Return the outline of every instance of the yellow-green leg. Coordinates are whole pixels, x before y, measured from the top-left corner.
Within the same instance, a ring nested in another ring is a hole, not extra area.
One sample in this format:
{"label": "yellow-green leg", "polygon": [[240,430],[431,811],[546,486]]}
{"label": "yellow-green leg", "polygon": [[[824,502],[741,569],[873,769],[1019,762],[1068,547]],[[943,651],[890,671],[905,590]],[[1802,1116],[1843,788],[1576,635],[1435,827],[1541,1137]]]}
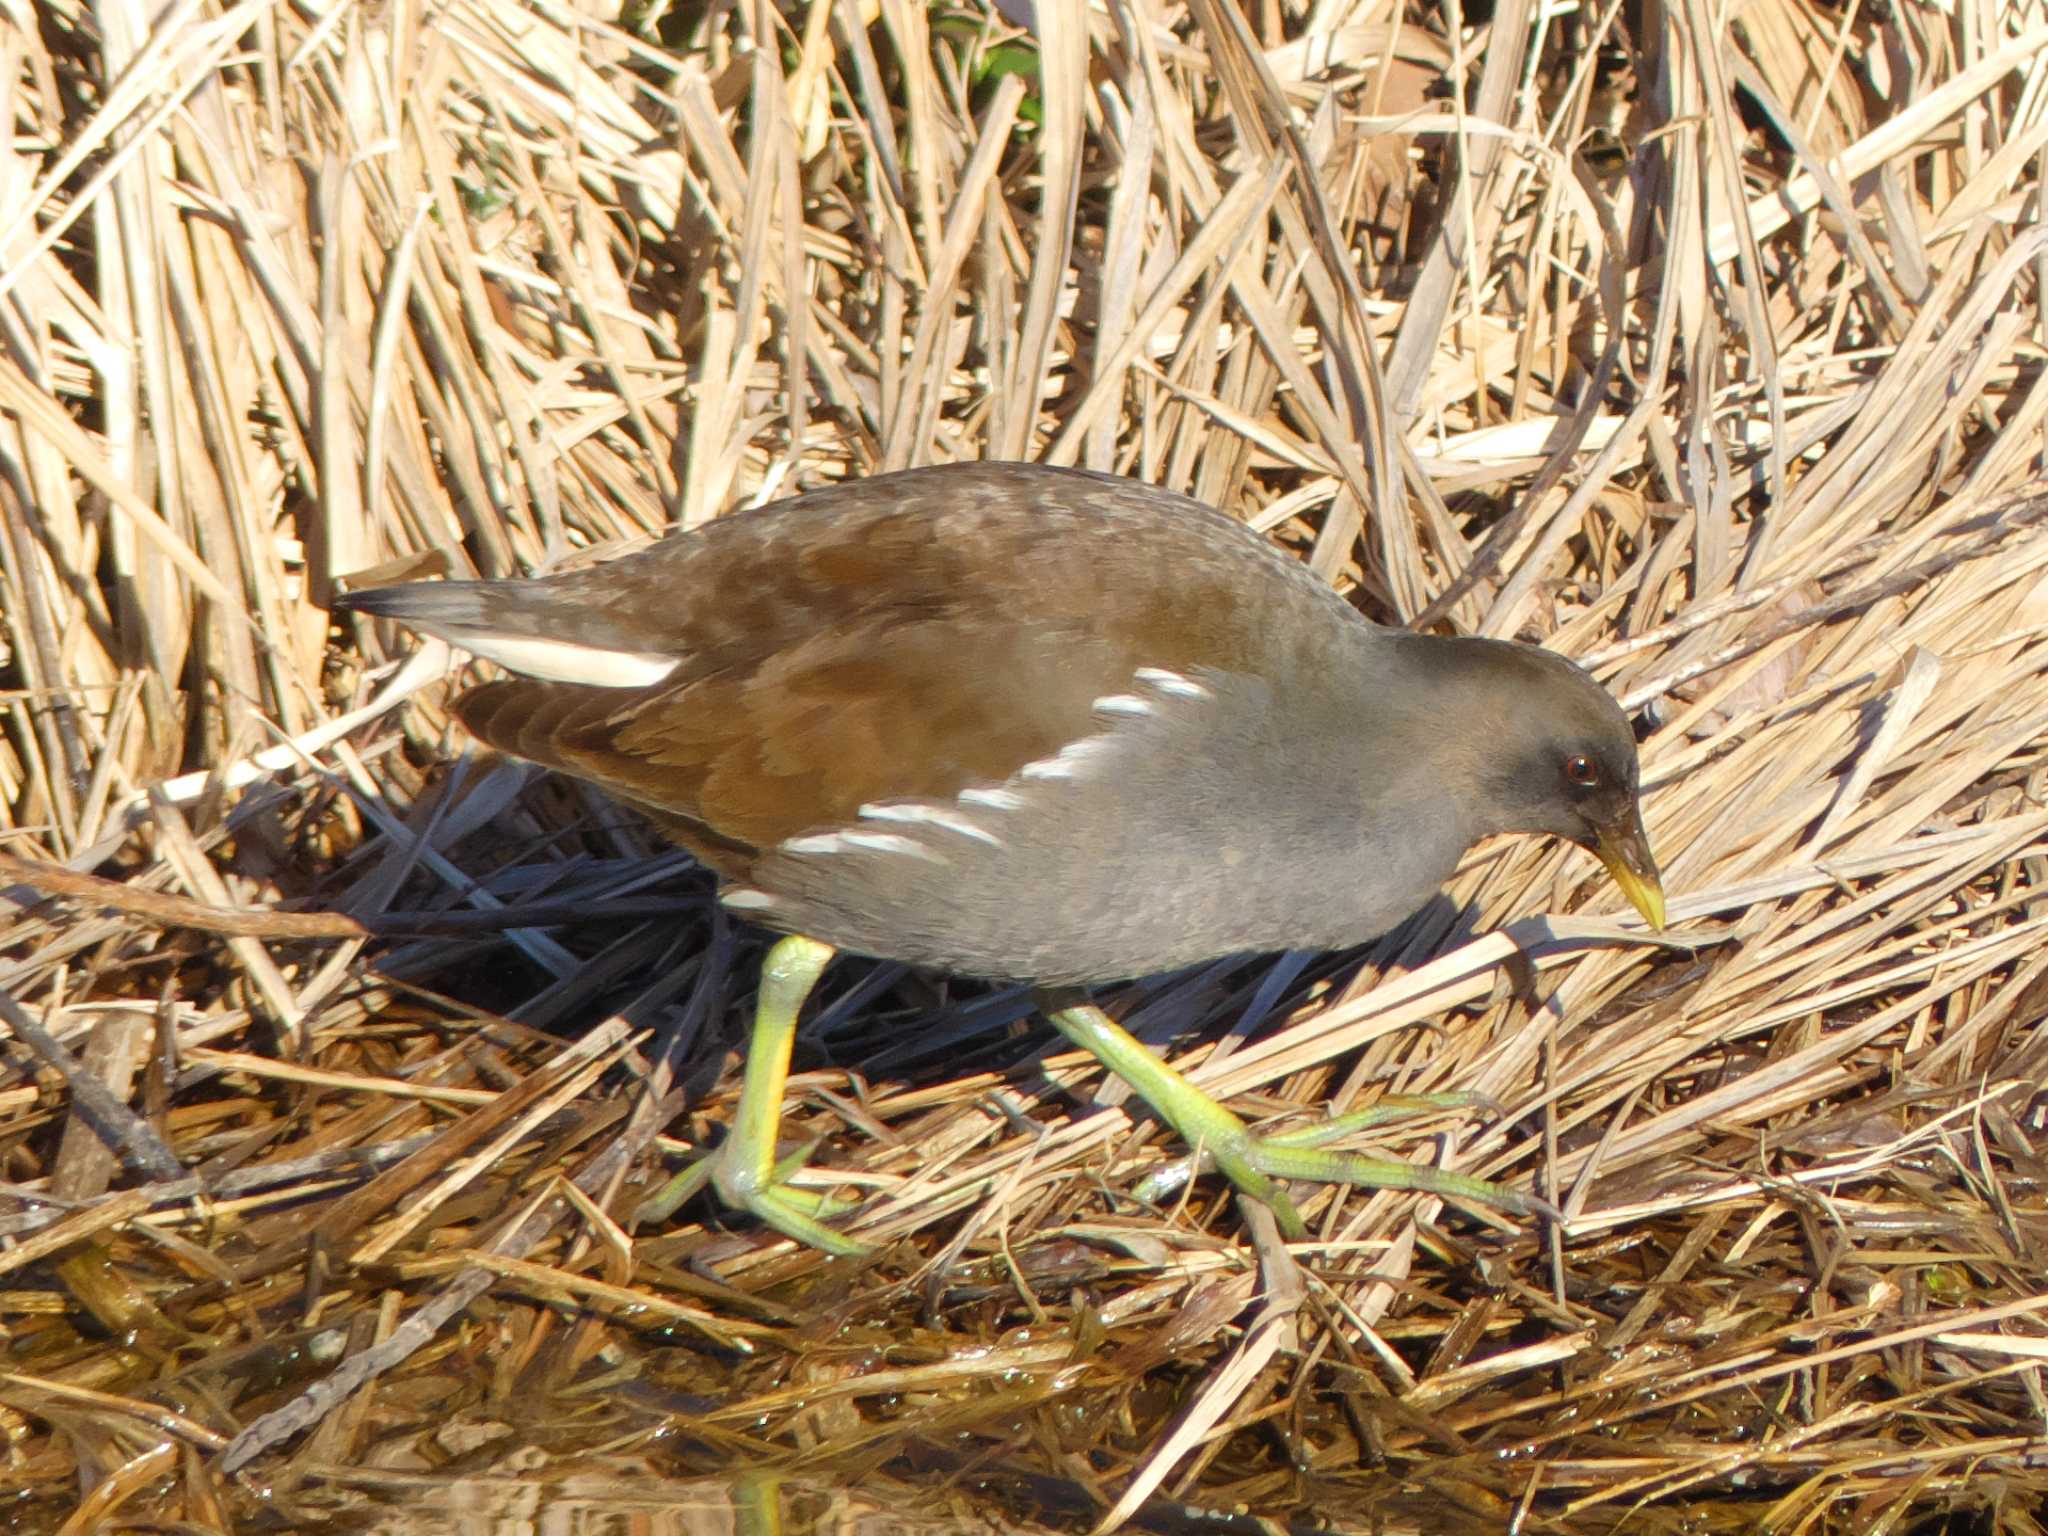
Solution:
{"label": "yellow-green leg", "polygon": [[717,1151],[679,1176],[640,1208],[643,1219],[661,1219],[709,1182],[727,1205],[743,1210],[795,1240],[838,1256],[859,1256],[868,1247],[824,1225],[821,1219],[841,1212],[841,1203],[789,1186],[788,1179],[804,1162],[808,1152],[777,1162],[776,1151],[783,1099],[799,1013],[834,952],[833,947],[795,934],[777,941],[763,962],[754,1025],[746,1056],[740,1099],[730,1131]]}
{"label": "yellow-green leg", "polygon": [[1280,1181],[1297,1180],[1424,1192],[1525,1216],[1549,1209],[1542,1203],[1484,1180],[1434,1168],[1322,1149],[1316,1143],[1353,1130],[1382,1112],[1373,1111],[1270,1136],[1258,1136],[1233,1113],[1198,1088],[1092,1004],[1052,994],[1043,1000],[1050,1019],[1068,1040],[1093,1054],[1104,1066],[1128,1083],[1183,1139],[1210,1160],[1241,1192],[1271,1207],[1288,1238],[1305,1238],[1306,1228]]}

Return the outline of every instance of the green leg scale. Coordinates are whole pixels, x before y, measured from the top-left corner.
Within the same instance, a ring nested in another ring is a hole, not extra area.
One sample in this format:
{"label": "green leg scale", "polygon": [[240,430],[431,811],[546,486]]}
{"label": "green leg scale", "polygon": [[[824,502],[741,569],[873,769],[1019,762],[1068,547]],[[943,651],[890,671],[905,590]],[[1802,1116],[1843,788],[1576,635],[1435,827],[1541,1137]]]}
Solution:
{"label": "green leg scale", "polygon": [[1295,1180],[1425,1192],[1459,1202],[1527,1216],[1548,1211],[1547,1205],[1484,1180],[1439,1169],[1324,1149],[1318,1144],[1423,1109],[1458,1106],[1470,1101],[1454,1094],[1366,1112],[1262,1137],[1093,1005],[1053,994],[1043,999],[1049,1018],[1070,1042],[1088,1051],[1135,1090],[1186,1142],[1214,1164],[1244,1194],[1272,1208],[1286,1237],[1300,1241],[1307,1230],[1280,1181]]}

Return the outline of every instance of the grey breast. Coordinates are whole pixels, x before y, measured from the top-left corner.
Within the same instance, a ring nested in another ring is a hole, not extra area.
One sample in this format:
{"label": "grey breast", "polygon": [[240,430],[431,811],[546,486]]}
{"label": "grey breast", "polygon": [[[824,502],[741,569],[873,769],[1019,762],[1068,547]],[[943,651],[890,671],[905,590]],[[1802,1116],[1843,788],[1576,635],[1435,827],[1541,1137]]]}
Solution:
{"label": "grey breast", "polygon": [[1125,690],[1096,701],[1096,730],[995,785],[972,786],[950,802],[902,801],[863,806],[859,824],[792,839],[764,854],[749,886],[727,892],[729,904],[775,926],[803,931],[840,947],[960,973],[1064,985],[1150,974],[1229,954],[1294,947],[1325,948],[1360,942],[1392,926],[1429,897],[1467,843],[1456,816],[1414,807],[1419,796],[1437,796],[1425,760],[1395,751],[1373,762],[1373,691],[1342,700],[1292,698],[1264,678],[1140,669]]}

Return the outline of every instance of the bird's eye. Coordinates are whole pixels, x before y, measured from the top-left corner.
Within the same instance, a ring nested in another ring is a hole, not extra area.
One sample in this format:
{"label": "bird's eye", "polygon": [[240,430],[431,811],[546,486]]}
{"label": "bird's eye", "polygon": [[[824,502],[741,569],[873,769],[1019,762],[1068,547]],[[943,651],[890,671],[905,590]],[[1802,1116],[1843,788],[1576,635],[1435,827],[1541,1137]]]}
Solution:
{"label": "bird's eye", "polygon": [[1589,757],[1574,754],[1566,759],[1563,766],[1563,774],[1568,783],[1581,788],[1590,788],[1598,785],[1600,778],[1598,767]]}

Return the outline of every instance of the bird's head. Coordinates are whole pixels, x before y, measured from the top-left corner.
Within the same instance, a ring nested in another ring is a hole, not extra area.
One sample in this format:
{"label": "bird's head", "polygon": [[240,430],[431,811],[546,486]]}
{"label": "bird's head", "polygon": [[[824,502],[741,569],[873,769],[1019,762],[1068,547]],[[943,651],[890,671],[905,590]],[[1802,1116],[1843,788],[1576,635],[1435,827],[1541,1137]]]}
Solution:
{"label": "bird's head", "polygon": [[1474,773],[1480,782],[1483,832],[1550,833],[1594,852],[1628,900],[1654,928],[1664,926],[1665,906],[1660,876],[1642,822],[1637,744],[1628,718],[1606,689],[1569,659],[1536,647],[1493,640],[1438,641],[1446,670],[1456,677],[1461,729],[1468,732]]}

